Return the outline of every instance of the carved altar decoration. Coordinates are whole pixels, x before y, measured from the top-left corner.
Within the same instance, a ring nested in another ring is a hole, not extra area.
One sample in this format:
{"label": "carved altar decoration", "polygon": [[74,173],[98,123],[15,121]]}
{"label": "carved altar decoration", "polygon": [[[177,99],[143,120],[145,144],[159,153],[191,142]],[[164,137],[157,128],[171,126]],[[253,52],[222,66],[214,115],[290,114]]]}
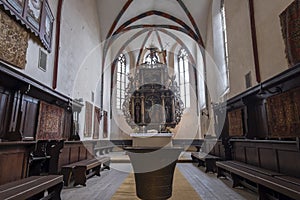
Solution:
{"label": "carved altar decoration", "polygon": [[128,75],[129,83],[126,90],[125,99],[122,109],[127,122],[135,132],[144,133],[167,133],[170,128],[174,128],[180,122],[183,111],[183,103],[180,97],[179,88],[175,80],[175,75],[170,76],[169,73],[167,64],[165,62],[165,58],[163,62],[159,62],[158,55],[159,53],[163,53],[166,51],[158,52],[156,48],[148,48],[149,54],[146,61],[137,67],[134,74]]}

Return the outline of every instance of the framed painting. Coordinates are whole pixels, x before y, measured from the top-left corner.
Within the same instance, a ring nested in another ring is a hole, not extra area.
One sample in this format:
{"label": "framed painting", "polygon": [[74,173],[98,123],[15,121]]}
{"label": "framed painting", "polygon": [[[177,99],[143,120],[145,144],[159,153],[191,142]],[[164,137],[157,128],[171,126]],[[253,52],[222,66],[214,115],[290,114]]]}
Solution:
{"label": "framed painting", "polygon": [[41,15],[43,7],[43,0],[27,0],[25,7],[25,19],[28,23],[33,29],[37,34],[40,30],[41,18],[42,15]]}
{"label": "framed painting", "polygon": [[94,128],[93,139],[99,139],[100,129],[101,112],[101,109],[97,107],[95,107],[94,110]]}
{"label": "framed painting", "polygon": [[39,111],[38,124],[36,136],[36,140],[59,140],[63,139],[64,123],[65,112],[64,109],[57,106],[46,103],[41,101]]}
{"label": "framed painting", "polygon": [[48,3],[48,1],[44,1],[43,11],[40,31],[40,38],[42,42],[48,51],[49,52],[51,51],[52,41],[53,28],[54,18]]}
{"label": "framed painting", "polygon": [[89,103],[91,102],[86,102],[85,105],[85,119],[84,136],[87,137],[91,137],[92,133],[92,127],[93,129],[92,125],[93,121],[92,123],[93,109],[93,104]]}

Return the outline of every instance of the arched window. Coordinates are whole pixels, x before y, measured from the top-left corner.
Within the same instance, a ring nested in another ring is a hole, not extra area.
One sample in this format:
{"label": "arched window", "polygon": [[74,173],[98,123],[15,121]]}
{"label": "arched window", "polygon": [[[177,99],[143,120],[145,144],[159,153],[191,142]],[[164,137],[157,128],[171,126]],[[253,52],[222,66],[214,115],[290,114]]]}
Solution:
{"label": "arched window", "polygon": [[116,108],[121,110],[122,109],[122,105],[124,101],[125,97],[125,91],[127,84],[128,80],[127,79],[127,75],[129,72],[128,66],[127,68],[126,65],[126,59],[124,54],[120,54],[117,61],[117,80],[116,87],[117,85],[116,104]]}
{"label": "arched window", "polygon": [[187,53],[185,49],[181,49],[179,52],[178,59],[178,67],[174,69],[177,77],[177,82],[179,83],[181,99],[183,101],[185,109],[190,107],[190,85],[189,66],[189,58]]}
{"label": "arched window", "polygon": [[222,96],[223,96],[229,92],[229,81],[228,60],[227,38],[226,31],[226,26],[225,9],[224,0],[215,0],[217,1],[213,1],[212,9],[213,21],[213,33],[214,53],[214,60],[219,71],[220,75],[219,81],[220,83],[219,87],[217,89],[218,93]]}

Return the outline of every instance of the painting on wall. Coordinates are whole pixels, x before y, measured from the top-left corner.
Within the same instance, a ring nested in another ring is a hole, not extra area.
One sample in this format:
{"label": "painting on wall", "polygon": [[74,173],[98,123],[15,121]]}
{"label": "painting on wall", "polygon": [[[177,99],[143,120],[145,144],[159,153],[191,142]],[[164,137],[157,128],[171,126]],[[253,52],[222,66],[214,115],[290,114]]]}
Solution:
{"label": "painting on wall", "polygon": [[27,7],[26,11],[27,11],[26,15],[26,19],[34,28],[37,32],[40,30],[41,15],[42,7],[42,0],[28,0],[27,3]]}
{"label": "painting on wall", "polygon": [[52,41],[52,36],[54,19],[53,15],[50,9],[49,5],[47,1],[44,2],[42,21],[42,27],[40,33],[40,38],[43,44],[44,44],[48,51],[49,52],[51,51]]}
{"label": "painting on wall", "polygon": [[242,109],[238,109],[228,112],[229,131],[229,136],[234,137],[234,136],[239,137],[237,136],[242,136],[244,135],[243,122],[243,114]]}
{"label": "painting on wall", "polygon": [[93,104],[89,103],[91,102],[86,102],[85,105],[85,120],[84,133],[84,137],[91,137],[92,133],[92,122],[93,108]]}
{"label": "painting on wall", "polygon": [[0,60],[2,60],[19,68],[24,69],[26,65],[26,57],[28,45],[29,35],[29,33],[24,29],[16,22],[9,17],[4,11],[0,10],[0,42],[1,46],[0,51]]}
{"label": "painting on wall", "polygon": [[297,88],[290,91],[279,94],[268,98],[266,104],[267,113],[267,117],[269,132],[269,138],[294,138],[300,136],[300,115],[299,111],[300,107],[300,88]]}
{"label": "painting on wall", "polygon": [[300,20],[300,0],[296,0],[290,4],[280,15],[280,18],[282,30],[283,40],[284,38],[286,56],[288,60],[290,67],[292,67],[299,63],[300,63],[300,24],[299,26]]}
{"label": "painting on wall", "polygon": [[63,139],[64,123],[64,116],[65,112],[64,109],[57,106],[46,103],[41,101],[40,104],[37,132],[36,136],[36,140],[59,140]]}
{"label": "painting on wall", "polygon": [[99,139],[100,131],[100,127],[101,113],[101,109],[97,107],[95,107],[94,110],[94,128],[93,139]]}

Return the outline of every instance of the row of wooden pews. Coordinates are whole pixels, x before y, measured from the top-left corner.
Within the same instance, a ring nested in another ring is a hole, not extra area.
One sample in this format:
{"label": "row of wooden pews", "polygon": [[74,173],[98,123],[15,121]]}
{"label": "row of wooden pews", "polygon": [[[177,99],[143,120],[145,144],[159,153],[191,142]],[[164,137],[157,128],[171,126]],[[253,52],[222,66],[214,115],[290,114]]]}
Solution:
{"label": "row of wooden pews", "polygon": [[202,166],[205,167],[205,171],[206,173],[210,172],[214,173],[217,172],[216,162],[221,160],[225,160],[225,150],[223,144],[222,146],[222,141],[220,141],[216,139],[211,139],[207,140],[204,140],[204,141],[203,145],[197,148],[197,152],[193,152],[191,153],[191,157],[193,161],[198,163],[198,167]]}
{"label": "row of wooden pews", "polygon": [[[0,199],[60,199],[60,194],[64,185],[81,185],[85,186],[87,178],[96,175],[100,176],[100,172],[106,169],[110,169],[110,158],[108,155],[96,157],[94,151],[95,142],[91,141],[86,142],[78,141],[47,141],[42,140],[35,142],[0,142],[0,170],[1,174],[0,193]],[[6,176],[8,170],[12,172],[11,176]]]}
{"label": "row of wooden pews", "polygon": [[62,172],[64,179],[64,184],[65,186],[69,186],[73,185],[74,186],[79,185],[86,186],[86,182],[88,178],[93,176],[95,175],[100,176],[100,171],[102,171],[105,169],[110,169],[110,157],[106,156],[100,156],[102,157],[98,157],[77,162],[62,166],[61,174]]}
{"label": "row of wooden pews", "polygon": [[223,177],[230,178],[233,183],[233,187],[241,186],[246,187],[258,193],[259,199],[277,199],[281,200],[294,199],[300,199],[300,151],[298,141],[253,140],[245,139],[231,139],[229,142],[231,143],[232,160],[220,161],[216,162],[218,177]]}

